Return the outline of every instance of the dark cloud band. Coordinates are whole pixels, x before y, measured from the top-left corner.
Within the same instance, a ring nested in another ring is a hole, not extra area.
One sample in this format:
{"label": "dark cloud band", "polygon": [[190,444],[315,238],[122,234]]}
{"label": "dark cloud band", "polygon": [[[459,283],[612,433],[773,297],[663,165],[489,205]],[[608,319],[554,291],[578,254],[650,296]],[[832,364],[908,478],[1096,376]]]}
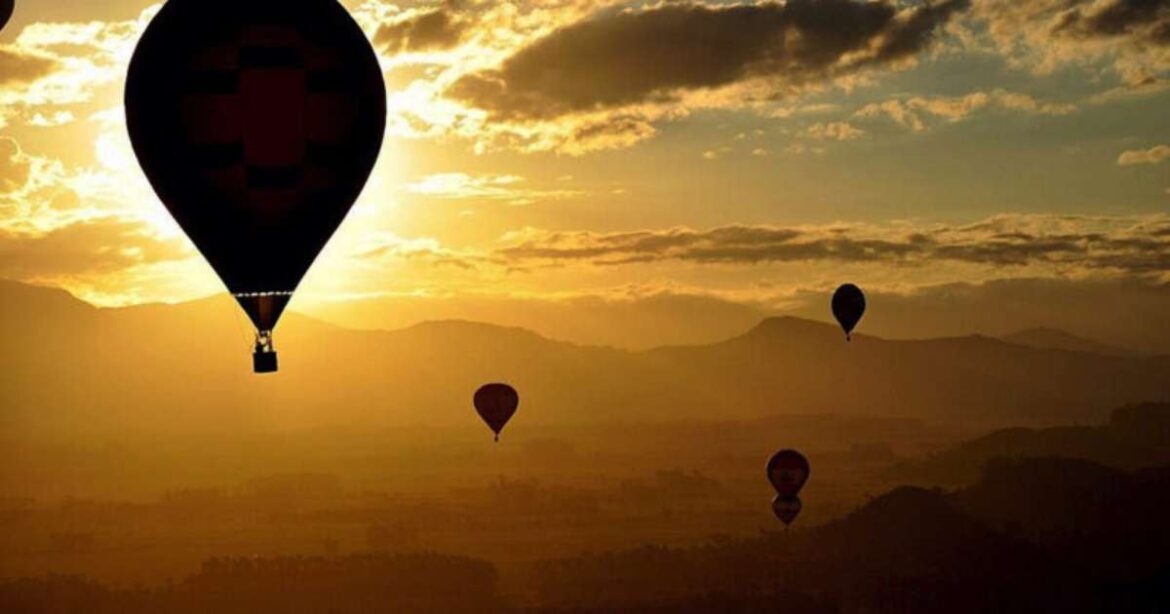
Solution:
{"label": "dark cloud band", "polygon": [[1062,218],[1056,226],[1084,227],[1080,230],[1043,231],[1027,230],[1028,218],[1022,218],[1017,229],[1009,219],[961,227],[940,226],[916,231],[878,231],[862,227],[792,228],[731,226],[705,231],[682,229],[607,234],[587,233],[544,233],[498,251],[500,256],[515,261],[574,261],[607,266],[664,261],[685,261],[709,264],[749,264],[818,261],[869,262],[920,264],[943,261],[992,266],[1060,265],[1079,268],[1117,270],[1132,274],[1160,274],[1170,270],[1170,220],[1161,218],[1123,227],[1110,226],[1108,230],[1094,230],[1095,219]]}
{"label": "dark cloud band", "polygon": [[945,0],[922,8],[900,10],[888,1],[858,2],[847,0],[794,0],[787,3],[717,7],[700,4],[669,4],[649,9],[611,13],[562,28],[514,54],[499,70],[468,75],[455,84],[449,94],[505,118],[548,118],[573,113],[667,99],[677,91],[720,87],[756,78],[773,79],[778,89],[794,88],[857,72],[867,67],[893,63],[914,56],[929,44],[939,27],[968,5],[968,0]]}

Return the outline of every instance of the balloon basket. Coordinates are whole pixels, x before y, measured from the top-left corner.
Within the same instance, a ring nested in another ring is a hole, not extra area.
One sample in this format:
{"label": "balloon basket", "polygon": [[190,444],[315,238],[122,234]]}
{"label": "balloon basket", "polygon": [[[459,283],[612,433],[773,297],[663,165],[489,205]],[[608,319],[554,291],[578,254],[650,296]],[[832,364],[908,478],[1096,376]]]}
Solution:
{"label": "balloon basket", "polygon": [[278,371],[278,365],[277,354],[274,352],[264,352],[258,351],[253,354],[253,360],[254,372],[257,374],[273,373]]}

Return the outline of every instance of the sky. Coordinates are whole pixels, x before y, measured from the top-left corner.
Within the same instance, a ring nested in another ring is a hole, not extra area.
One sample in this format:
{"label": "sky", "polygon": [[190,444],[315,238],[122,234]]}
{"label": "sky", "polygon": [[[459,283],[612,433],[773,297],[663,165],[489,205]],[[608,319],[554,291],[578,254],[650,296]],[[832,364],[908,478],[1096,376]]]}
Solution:
{"label": "sky", "polygon": [[[1078,311],[1074,321],[1123,320],[1115,339],[1160,334],[1170,348],[1164,312],[1170,297],[1170,0],[950,0],[914,1],[794,0],[784,3],[559,1],[407,3],[343,1],[378,50],[388,88],[389,116],[382,156],[362,197],[300,287],[294,309],[372,298],[465,303],[468,318],[483,301],[636,301],[675,295],[751,306],[766,312],[802,312],[847,280],[903,309],[898,334],[919,334],[913,317],[958,296],[971,299],[955,326],[969,325],[1009,293],[1028,317],[996,319],[999,328],[1037,324],[1047,312]],[[192,300],[225,289],[154,196],[130,150],[121,103],[124,74],[137,38],[160,5],[144,0],[17,0],[16,13],[0,36],[0,278],[58,286],[100,306]]]}

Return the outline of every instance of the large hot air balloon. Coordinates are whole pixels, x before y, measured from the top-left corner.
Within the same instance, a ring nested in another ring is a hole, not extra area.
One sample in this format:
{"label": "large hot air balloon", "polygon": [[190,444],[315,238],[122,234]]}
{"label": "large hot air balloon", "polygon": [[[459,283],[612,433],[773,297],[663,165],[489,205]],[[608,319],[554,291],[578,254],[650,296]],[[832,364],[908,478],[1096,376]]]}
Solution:
{"label": "large hot air balloon", "polygon": [[3,31],[4,27],[6,26],[14,11],[15,0],[0,0],[0,31]]}
{"label": "large hot air balloon", "polygon": [[381,147],[386,117],[385,87],[375,53],[361,30],[336,0],[168,0],[145,31],[131,60],[125,94],[127,123],[134,152],[158,196],[224,282],[256,327],[255,372],[273,372],[278,367],[271,334],[301,279],[348,212],[368,178]]}
{"label": "large hot air balloon", "polygon": [[495,434],[495,441],[499,442],[499,435],[504,427],[515,413],[519,403],[519,396],[515,389],[506,384],[498,383],[490,383],[479,388],[474,395],[473,402],[478,414]]}
{"label": "large hot air balloon", "polygon": [[831,307],[834,316],[846,334],[846,339],[851,341],[851,334],[865,312],[866,306],[866,298],[860,288],[853,284],[844,284],[837,289],[832,298]]}
{"label": "large hot air balloon", "polygon": [[778,494],[783,497],[795,497],[807,482],[810,472],[810,466],[806,458],[799,452],[789,449],[777,451],[769,460],[766,466],[766,470],[768,479]]}
{"label": "large hot air balloon", "polygon": [[772,508],[775,515],[787,526],[791,524],[799,514],[802,508],[802,504],[799,498],[795,496],[776,495],[772,502]]}

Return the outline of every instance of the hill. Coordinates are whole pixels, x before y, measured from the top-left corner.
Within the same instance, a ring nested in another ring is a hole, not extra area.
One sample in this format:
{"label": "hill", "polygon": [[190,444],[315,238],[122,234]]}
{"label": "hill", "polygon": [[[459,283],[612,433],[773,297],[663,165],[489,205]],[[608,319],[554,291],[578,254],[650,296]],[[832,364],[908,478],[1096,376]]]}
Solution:
{"label": "hill", "polygon": [[1132,351],[1075,335],[1059,329],[1041,327],[1023,330],[1000,337],[1005,342],[1026,347],[1117,356],[1132,355]]}
{"label": "hill", "polygon": [[433,320],[473,320],[505,327],[524,327],[548,338],[582,344],[602,345],[631,350],[649,349],[657,346],[710,343],[738,334],[759,322],[766,315],[761,309],[710,297],[664,293],[620,299],[588,296],[562,300],[516,299],[493,297],[419,297],[401,296],[364,298],[341,301],[322,301],[303,303],[297,307],[304,313],[347,328],[381,330],[393,330]]}
{"label": "hill", "polygon": [[[784,591],[798,591],[795,611],[813,611],[811,594],[836,606],[826,611],[859,612],[1035,612],[1157,611],[1169,602],[1164,583],[1170,535],[1164,521],[1170,502],[1164,494],[1170,466],[1128,474],[1081,461],[1046,459],[996,466],[977,484],[952,494],[910,487],[898,487],[876,498],[843,519],[811,529],[738,540],[716,541],[707,546],[684,549],[646,548],[546,563],[535,571],[538,594],[550,604],[594,604],[585,611],[685,611],[685,604],[708,603],[712,597],[753,600],[755,606],[742,611],[782,611],[791,596]],[[673,604],[671,608],[652,609],[648,604]]]}
{"label": "hill", "polygon": [[324,425],[451,424],[467,420],[470,394],[484,381],[510,381],[521,391],[524,419],[555,424],[747,419],[783,414],[829,413],[868,416],[903,416],[955,421],[971,425],[1100,419],[1108,409],[1129,402],[1169,399],[1170,359],[1110,356],[1026,348],[983,336],[901,342],[862,336],[847,344],[833,326],[792,318],[769,318],[740,336],[718,343],[634,352],[556,342],[522,329],[458,321],[431,322],[396,331],[350,331],[291,313],[276,332],[282,372],[262,378],[250,373],[248,326],[227,297],[182,304],[98,310],[58,292],[11,283],[0,287],[6,318],[1,322],[4,419],[23,428],[241,429]]}
{"label": "hill", "polygon": [[1120,469],[1131,469],[1170,464],[1170,404],[1147,403],[1124,406],[1112,412],[1108,423],[1097,426],[1066,426],[1036,429],[1026,428],[1001,429],[933,455],[926,459],[906,462],[892,471],[894,479],[933,484],[965,484],[974,480],[989,463],[1000,459],[1011,460],[1048,457],[1075,458]]}

